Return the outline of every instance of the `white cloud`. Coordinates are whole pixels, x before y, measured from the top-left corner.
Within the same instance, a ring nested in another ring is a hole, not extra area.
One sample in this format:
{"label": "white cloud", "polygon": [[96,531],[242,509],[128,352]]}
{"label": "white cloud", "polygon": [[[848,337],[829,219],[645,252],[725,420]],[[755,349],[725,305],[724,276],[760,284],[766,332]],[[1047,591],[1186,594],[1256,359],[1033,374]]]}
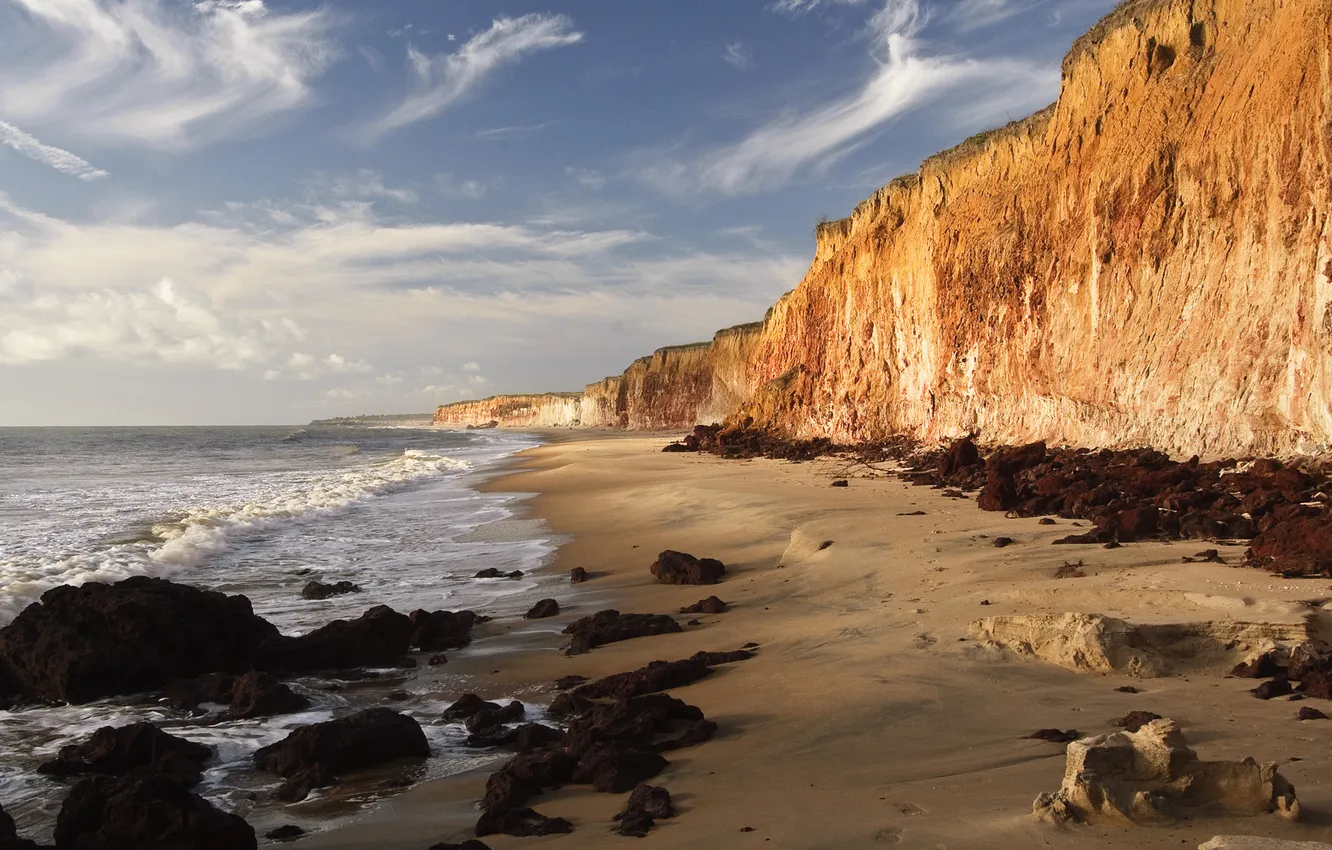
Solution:
{"label": "white cloud", "polygon": [[807,13],[821,6],[832,5],[862,5],[866,0],[778,0],[770,7],[775,11],[795,15]]}
{"label": "white cloud", "polygon": [[466,98],[493,73],[533,52],[574,44],[582,40],[583,34],[572,29],[573,21],[566,16],[533,13],[516,18],[501,17],[494,20],[489,28],[470,39],[454,53],[430,57],[409,46],[408,60],[413,72],[414,90],[366,130],[366,138],[372,140],[399,128],[433,117]]}
{"label": "white cloud", "polygon": [[459,181],[455,179],[453,174],[435,174],[435,184],[440,193],[448,197],[469,200],[479,200],[485,197],[488,192],[488,187],[483,183],[477,180],[471,179]]}
{"label": "white cloud", "polygon": [[11,124],[0,120],[0,144],[9,147],[24,156],[64,173],[86,181],[101,179],[109,176],[108,172],[97,168],[73,153],[62,149],[44,144],[34,137]]}
{"label": "white cloud", "polygon": [[473,361],[468,361],[462,365],[461,369],[466,372],[479,372],[481,368],[477,362]]}
{"label": "white cloud", "polygon": [[310,84],[332,61],[336,50],[327,38],[333,21],[324,11],[271,12],[261,0],[200,0],[191,4],[153,0],[13,0],[21,13],[0,16],[0,70],[6,82],[0,89],[0,112],[28,125],[52,126],[96,140],[179,148],[250,130],[263,119],[305,105],[311,98]]}
{"label": "white cloud", "polygon": [[340,199],[386,199],[408,204],[415,203],[419,200],[417,191],[406,188],[396,188],[386,185],[382,175],[371,169],[362,169],[354,176],[340,176],[332,178],[317,177],[313,184],[316,189],[325,187],[333,197]]}
{"label": "white cloud", "polygon": [[1058,85],[1058,70],[1012,59],[976,59],[927,53],[918,37],[926,17],[918,0],[890,0],[870,19],[868,31],[873,45],[871,73],[855,92],[805,112],[790,112],[765,124],[740,141],[705,153],[694,162],[666,159],[653,162],[642,170],[643,179],[665,192],[714,191],[730,194],[758,191],[785,183],[803,171],[819,172],[856,150],[889,123],[908,111],[951,94],[956,98],[949,106],[951,116],[959,124],[1013,110],[1021,114],[1048,101]]}
{"label": "white cloud", "polygon": [[333,373],[370,373],[374,371],[372,366],[363,360],[349,361],[341,355],[334,353],[325,357],[321,363]]}
{"label": "white cloud", "polygon": [[514,139],[532,135],[558,123],[557,121],[549,121],[538,124],[532,125],[511,126],[495,128],[479,131],[475,134],[476,138],[493,141]]}
{"label": "white cloud", "polygon": [[566,174],[570,176],[581,185],[587,188],[598,190],[604,187],[606,182],[605,176],[597,170],[593,169],[584,169],[571,166],[567,166],[565,170]]}
{"label": "white cloud", "polygon": [[744,70],[752,66],[752,57],[743,42],[727,42],[722,59],[726,62],[739,69]]}

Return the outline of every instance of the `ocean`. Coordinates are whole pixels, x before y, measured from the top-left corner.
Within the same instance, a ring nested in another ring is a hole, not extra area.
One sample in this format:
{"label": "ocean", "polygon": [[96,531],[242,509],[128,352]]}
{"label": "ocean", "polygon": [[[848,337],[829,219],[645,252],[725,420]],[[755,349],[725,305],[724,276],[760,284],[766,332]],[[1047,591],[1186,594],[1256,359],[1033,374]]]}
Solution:
{"label": "ocean", "polygon": [[[483,494],[469,486],[514,453],[539,444],[534,437],[510,432],[304,426],[199,428],[0,428],[0,626],[53,586],[148,575],[248,597],[257,613],[288,634],[303,633],[336,618],[355,617],[373,605],[386,604],[400,611],[470,609],[498,616],[517,616],[560,579],[542,572],[558,542],[536,521],[515,518],[511,496]],[[0,714],[0,803],[32,838],[47,839],[64,792],[54,782],[33,773],[37,764],[100,727],[150,719],[177,735],[214,746],[219,751],[199,792],[240,815],[300,823],[300,809],[319,810],[319,799],[264,816],[252,798],[277,781],[248,769],[249,754],[296,727],[383,702],[383,692],[363,684],[329,691],[327,681],[297,680],[292,686],[315,700],[309,712],[202,727],[143,696],[75,706],[26,708]],[[435,682],[416,688],[399,674],[391,682],[410,696],[392,706],[419,719],[437,754],[420,778],[448,775],[483,763],[489,756],[462,748],[463,727],[438,721],[442,708],[457,694]],[[363,592],[317,601],[302,600],[300,590],[313,579],[354,582]],[[524,579],[477,580],[473,575],[483,567],[525,571]]]}

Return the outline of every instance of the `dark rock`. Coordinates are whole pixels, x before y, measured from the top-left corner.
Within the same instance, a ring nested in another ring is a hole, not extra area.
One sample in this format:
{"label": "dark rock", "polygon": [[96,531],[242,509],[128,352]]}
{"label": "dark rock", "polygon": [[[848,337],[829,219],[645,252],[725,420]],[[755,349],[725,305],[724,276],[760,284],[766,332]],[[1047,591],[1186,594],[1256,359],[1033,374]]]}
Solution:
{"label": "dark rock", "polygon": [[570,574],[570,582],[573,584],[582,583],[588,580],[588,574],[584,567],[576,567],[571,569]]}
{"label": "dark rock", "polygon": [[593,746],[604,745],[661,751],[682,746],[680,740],[687,735],[691,744],[697,736],[696,724],[705,721],[703,713],[696,707],[663,693],[654,693],[604,704],[595,704],[570,721],[566,747],[569,752],[579,754],[589,751]]}
{"label": "dark rock", "polygon": [[1204,562],[1209,562],[1221,564],[1225,563],[1224,559],[1220,556],[1218,549],[1208,549],[1194,554],[1194,558]]}
{"label": "dark rock", "polygon": [[490,578],[521,579],[524,574],[521,570],[516,570],[508,572],[504,572],[492,567],[481,570],[475,574],[474,578]]}
{"label": "dark rock", "polygon": [[714,596],[710,596],[691,605],[680,609],[678,613],[685,614],[718,614],[725,613],[728,607],[727,603]]}
{"label": "dark rock", "polygon": [[638,670],[611,675],[576,688],[573,692],[575,696],[586,699],[626,698],[686,686],[712,673],[710,666],[701,660],[690,659],[671,662],[656,661]]}
{"label": "dark rock", "polygon": [[669,792],[665,789],[644,783],[637,786],[630,795],[623,810],[614,816],[614,820],[621,823],[617,831],[621,836],[644,837],[655,824],[655,820],[669,818],[675,815]]}
{"label": "dark rock", "polygon": [[373,607],[356,620],[334,620],[322,627],[299,637],[280,636],[266,641],[260,649],[260,668],[294,672],[344,668],[400,666],[411,663],[406,657],[413,633],[413,625],[407,616],[381,605]]}
{"label": "dark rock", "polygon": [[512,728],[498,726],[470,736],[466,742],[469,747],[514,747],[520,752],[531,752],[553,744],[561,743],[565,737],[562,730],[536,723],[528,723]]}
{"label": "dark rock", "polygon": [[1129,732],[1137,732],[1143,726],[1157,719],[1161,719],[1161,715],[1149,711],[1135,710],[1114,721],[1113,725],[1123,728]]}
{"label": "dark rock", "polygon": [[469,732],[474,734],[521,720],[525,713],[525,708],[521,702],[512,701],[508,705],[492,709],[485,708],[470,715],[465,721],[465,725]]}
{"label": "dark rock", "polygon": [[1130,685],[1120,686],[1115,688],[1115,692],[1134,694],[1141,693],[1140,689]]}
{"label": "dark rock", "polygon": [[725,565],[720,561],[709,558],[699,559],[689,554],[666,549],[659,554],[657,560],[651,565],[650,572],[663,584],[711,585],[717,583],[726,575]]}
{"label": "dark rock", "polygon": [[568,675],[560,678],[556,680],[555,685],[556,690],[567,690],[578,686],[587,682],[589,678],[579,675]]}
{"label": "dark rock", "polygon": [[472,641],[471,634],[474,627],[485,619],[468,610],[454,612],[448,611],[439,611],[429,612],[417,609],[409,615],[412,629],[409,645],[423,652],[434,652],[465,647]]}
{"label": "dark rock", "polygon": [[334,775],[404,758],[429,758],[429,745],[419,724],[414,719],[385,708],[371,708],[348,717],[300,727],[279,742],[262,748],[254,754],[253,761],[258,768],[289,778],[315,767],[323,767]]}
{"label": "dark rock", "polygon": [[573,824],[563,818],[552,818],[544,816],[529,808],[524,809],[486,810],[478,821],[475,830],[477,835],[505,834],[520,837],[539,836],[570,833],[574,831]]}
{"label": "dark rock", "polygon": [[756,649],[760,647],[760,644],[754,642],[750,642],[743,645],[741,648],[746,650],[751,649]]}
{"label": "dark rock", "polygon": [[837,479],[832,481],[830,486],[835,487],[840,487],[844,488],[849,486],[849,481],[846,479]]}
{"label": "dark rock", "polygon": [[32,841],[19,838],[17,832],[15,823],[10,815],[0,808],[0,850],[55,850],[44,845],[39,845]]}
{"label": "dark rock", "polygon": [[1231,670],[1230,675],[1241,678],[1266,679],[1286,674],[1286,669],[1279,662],[1276,650],[1263,653],[1251,662],[1242,662],[1238,664]]}
{"label": "dark rock", "polygon": [[427,662],[428,666],[438,666],[448,662],[447,656],[443,653],[437,653],[430,656]]}
{"label": "dark rock", "polygon": [[462,696],[445,710],[442,716],[445,721],[463,721],[484,710],[498,711],[500,707],[497,703],[489,702],[471,692]]}
{"label": "dark rock", "polygon": [[897,516],[909,517],[910,516],[923,516],[927,515],[925,511],[919,510],[907,512],[899,512]]}
{"label": "dark rock", "polygon": [[1038,524],[1041,525],[1051,526],[1057,524],[1055,520],[1049,517],[1043,517],[1038,520]]}
{"label": "dark rock", "polygon": [[1012,538],[1000,536],[993,539],[993,546],[997,548],[1003,548],[1013,544],[1015,542]]}
{"label": "dark rock", "polygon": [[1053,743],[1068,743],[1077,740],[1082,736],[1077,730],[1041,729],[1025,737],[1029,739],[1033,739],[1045,741]]}
{"label": "dark rock", "polygon": [[[755,652],[745,649],[730,651],[700,651],[691,656],[690,660],[700,661],[711,667],[751,659]],[[758,646],[751,643],[749,646]]]}
{"label": "dark rock", "polygon": [[239,673],[249,669],[261,643],[278,637],[277,628],[253,613],[248,599],[179,585],[160,579],[136,577],[113,584],[89,582],[80,586],[64,585],[50,589],[0,631],[0,666],[14,689],[34,698],[54,702],[81,703],[112,695],[152,691],[177,678],[191,678],[215,671]]}
{"label": "dark rock", "polygon": [[1287,675],[1292,679],[1303,681],[1312,672],[1332,668],[1332,656],[1327,655],[1321,648],[1309,642],[1303,642],[1292,648],[1289,658]]}
{"label": "dark rock", "polygon": [[227,673],[210,673],[191,679],[172,679],[163,689],[161,699],[178,710],[193,710],[203,703],[229,705],[233,697],[238,676]]}
{"label": "dark rock", "polygon": [[1327,715],[1323,712],[1317,709],[1307,706],[1302,706],[1299,710],[1297,718],[1302,721],[1308,720],[1327,719]]}
{"label": "dark rock", "polygon": [[275,800],[292,803],[302,801],[315,790],[336,785],[338,780],[334,772],[327,765],[318,764],[297,772],[287,779],[273,794]]}
{"label": "dark rock", "polygon": [[937,466],[937,473],[940,479],[948,479],[960,472],[983,464],[979,451],[972,437],[968,436],[955,441],[939,459]]}
{"label": "dark rock", "polygon": [[361,592],[361,588],[350,581],[340,581],[334,584],[327,584],[316,580],[308,583],[302,591],[302,598],[309,600],[322,600],[334,596]]}
{"label": "dark rock", "polygon": [[1103,544],[1102,545],[1104,549],[1114,549],[1121,548],[1122,544],[1120,542],[1113,540],[1110,541]]}
{"label": "dark rock", "polygon": [[291,824],[287,824],[274,829],[265,834],[265,838],[276,841],[291,841],[306,835],[305,830],[298,826]]}
{"label": "dark rock", "polygon": [[562,633],[571,635],[571,642],[565,653],[571,655],[582,654],[593,648],[609,643],[645,636],[683,632],[681,626],[669,615],[655,614],[622,614],[612,608],[575,621],[566,626]]}
{"label": "dark rock", "polygon": [[236,682],[230,704],[224,715],[230,720],[251,718],[298,712],[307,709],[310,705],[309,699],[292,691],[288,686],[267,673],[255,671],[245,674]]}
{"label": "dark rock", "polygon": [[143,768],[120,777],[97,776],[84,779],[71,790],[60,810],[54,832],[57,847],[84,850],[252,850],[258,847],[254,831],[242,818],[221,811],[170,777]]}
{"label": "dark rock", "polygon": [[1332,518],[1324,513],[1316,516],[1297,515],[1275,522],[1252,539],[1249,552],[1252,561],[1288,576],[1332,576]]}
{"label": "dark rock", "polygon": [[391,691],[386,695],[386,700],[399,702],[408,700],[410,696],[409,692],[403,689],[398,689]]}
{"label": "dark rock", "polygon": [[697,451],[696,449],[692,449],[686,444],[682,442],[675,442],[668,444],[661,449],[662,453],[676,453]]}
{"label": "dark rock", "polygon": [[1322,699],[1332,699],[1332,670],[1325,668],[1305,670],[1300,682],[1301,691],[1305,696]]}
{"label": "dark rock", "polygon": [[572,775],[572,783],[593,785],[594,790],[603,793],[622,793],[630,790],[645,780],[657,775],[670,763],[657,752],[626,748],[610,745],[594,745],[582,753]]}
{"label": "dark rock", "polygon": [[593,704],[589,701],[577,696],[571,691],[558,694],[552,701],[547,711],[550,715],[556,717],[568,717],[577,715],[589,709]]}
{"label": "dark rock", "polygon": [[1263,683],[1250,691],[1255,697],[1264,700],[1271,699],[1275,697],[1288,695],[1294,692],[1289,680],[1283,677],[1278,677]]}
{"label": "dark rock", "polygon": [[168,734],[151,723],[141,722],[121,727],[100,727],[85,743],[62,746],[57,759],[42,764],[37,771],[47,775],[64,777],[85,774],[121,776],[139,768],[152,767],[155,771],[169,774],[187,787],[197,784],[202,779],[202,766],[213,754],[212,748]]}
{"label": "dark rock", "polygon": [[555,599],[541,599],[530,608],[524,616],[527,619],[538,619],[556,616],[560,613],[560,607],[558,603]]}
{"label": "dark rock", "polygon": [[696,618],[687,621],[686,624],[688,626],[702,626],[702,621]]}
{"label": "dark rock", "polygon": [[470,839],[459,843],[455,843],[443,842],[432,845],[428,850],[490,850],[489,846],[478,840],[474,839]]}

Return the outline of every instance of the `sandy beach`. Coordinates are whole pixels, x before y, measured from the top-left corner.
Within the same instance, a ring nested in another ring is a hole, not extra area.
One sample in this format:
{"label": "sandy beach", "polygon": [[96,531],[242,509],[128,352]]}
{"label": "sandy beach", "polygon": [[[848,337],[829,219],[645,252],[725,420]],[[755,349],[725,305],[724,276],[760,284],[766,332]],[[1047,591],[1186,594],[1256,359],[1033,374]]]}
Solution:
{"label": "sandy beach", "polygon": [[[710,455],[662,454],[663,436],[565,436],[523,455],[515,471],[487,485],[496,490],[537,494],[526,505],[555,532],[572,538],[558,552],[553,571],[584,567],[593,580],[556,595],[565,611],[528,635],[529,649],[501,656],[459,654],[451,673],[467,672],[480,696],[536,690],[561,675],[601,676],[695,653],[760,644],[756,658],[718,668],[714,675],[674,692],[721,725],[712,741],[667,754],[672,764],[652,782],[670,790],[680,814],[659,824],[645,841],[658,846],[702,848],[775,847],[805,850],[895,845],[926,848],[1192,848],[1218,834],[1260,835],[1310,841],[1332,839],[1332,755],[1323,744],[1330,721],[1297,721],[1298,703],[1253,698],[1254,681],[1224,676],[1238,658],[1206,655],[1176,665],[1173,676],[1145,679],[1074,672],[973,640],[968,625],[980,617],[1075,612],[1107,614],[1140,623],[1224,621],[1297,625],[1311,609],[1301,602],[1330,595],[1327,580],[1284,580],[1247,567],[1180,561],[1201,543],[1139,543],[1108,551],[1098,546],[1051,546],[1076,523],[1013,519],[890,477],[852,477],[848,487],[830,487],[837,461],[724,460]],[[1064,745],[1024,738],[1040,728],[1076,729],[1084,735],[1109,733],[1114,719],[1134,710],[1152,711],[1177,721],[1200,758],[1273,760],[1298,791],[1305,819],[1294,824],[1270,816],[1206,819],[1168,827],[1055,827],[1035,821],[1030,810],[1036,794],[1057,789],[1064,772]],[[345,828],[301,840],[308,848],[419,848],[469,837],[489,767],[466,775],[416,786]],[[671,613],[715,592],[732,607],[676,634],[630,640],[566,659],[556,630],[601,608]],[[533,846],[600,848],[634,843],[611,830],[625,797],[572,788],[542,794],[531,803],[540,812],[573,820],[574,834],[541,838],[486,837],[494,850]],[[725,561],[728,577],[716,587],[661,586],[648,568],[664,548]],[[1085,577],[1054,579],[1060,565],[1081,560]],[[1244,548],[1220,547],[1223,559],[1236,565]],[[1015,541],[1003,549],[992,544],[1000,534]]]}

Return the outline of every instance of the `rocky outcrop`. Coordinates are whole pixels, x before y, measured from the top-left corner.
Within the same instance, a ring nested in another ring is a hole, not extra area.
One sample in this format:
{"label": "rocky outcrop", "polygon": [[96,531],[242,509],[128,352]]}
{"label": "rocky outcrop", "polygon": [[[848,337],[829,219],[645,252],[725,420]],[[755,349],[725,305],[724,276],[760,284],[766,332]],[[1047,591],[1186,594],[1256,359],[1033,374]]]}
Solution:
{"label": "rocky outcrop", "polygon": [[467,428],[490,427],[491,421],[505,427],[569,427],[581,425],[581,393],[546,393],[544,394],[506,395],[440,406],[435,412],[433,425],[454,428]]}
{"label": "rocky outcrop", "polygon": [[1274,813],[1286,819],[1298,819],[1301,810],[1293,786],[1278,773],[1276,763],[1256,763],[1252,758],[1236,762],[1204,762],[1187,746],[1183,735],[1171,719],[1156,719],[1134,732],[1121,732],[1074,741],[1068,745],[1066,771],[1060,791],[1040,795],[1032,806],[1036,816],[1050,821],[1109,822],[1167,825],[1200,809],[1218,810],[1230,815],[1252,815]]}
{"label": "rocky outcrop", "polygon": [[[1058,102],[1030,117],[971,139],[882,188],[844,219],[819,226],[814,260],[805,278],[773,307],[760,327],[745,326],[707,345],[665,349],[563,403],[559,423],[633,428],[680,427],[730,416],[791,437],[826,437],[847,443],[901,435],[931,440],[975,432],[987,443],[1105,446],[1150,445],[1179,456],[1315,452],[1332,444],[1332,136],[1332,0],[1128,0],[1076,43],[1065,59]],[[436,421],[532,421],[494,414],[501,400],[442,408]]]}

